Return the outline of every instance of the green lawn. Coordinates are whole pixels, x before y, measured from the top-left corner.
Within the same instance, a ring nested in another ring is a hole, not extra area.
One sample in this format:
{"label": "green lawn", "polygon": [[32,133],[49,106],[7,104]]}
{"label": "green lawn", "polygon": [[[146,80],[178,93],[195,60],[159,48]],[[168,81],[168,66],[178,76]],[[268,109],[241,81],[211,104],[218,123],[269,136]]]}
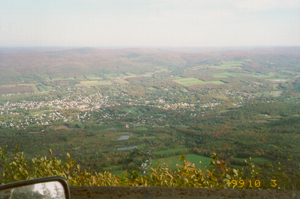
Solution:
{"label": "green lawn", "polygon": [[[194,154],[186,154],[185,156],[187,161],[189,161],[194,164],[195,164],[196,168],[203,168],[206,166],[208,169],[210,162],[214,159],[206,157]],[[156,167],[156,163],[160,162],[162,166],[164,162],[165,163],[169,166],[171,170],[176,170],[176,164],[181,165],[182,167],[183,162],[178,160],[180,158],[177,154],[176,156],[172,156],[167,158],[154,159],[152,162],[152,167]],[[201,164],[200,165],[200,160],[203,163]]]}
{"label": "green lawn", "polygon": [[149,90],[158,90],[156,88],[152,87],[148,87]]}

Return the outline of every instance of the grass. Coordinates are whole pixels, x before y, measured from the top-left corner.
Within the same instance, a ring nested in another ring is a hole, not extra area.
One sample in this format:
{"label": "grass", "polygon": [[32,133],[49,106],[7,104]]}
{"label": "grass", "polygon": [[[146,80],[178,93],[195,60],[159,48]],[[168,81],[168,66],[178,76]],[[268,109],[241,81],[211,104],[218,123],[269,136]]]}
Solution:
{"label": "grass", "polygon": [[230,111],[228,110],[223,110],[219,111],[219,113],[222,113]]}
{"label": "grass", "polygon": [[149,90],[158,90],[156,88],[152,87],[148,87]]}
{"label": "grass", "polygon": [[275,97],[280,97],[280,95],[281,95],[283,91],[272,91],[271,90],[270,95],[273,95]]}
{"label": "grass", "polygon": [[166,154],[171,153],[182,152],[186,150],[188,150],[188,148],[177,148],[175,149],[170,149],[158,151],[153,151],[153,154]]}
{"label": "grass", "polygon": [[79,85],[75,85],[78,86],[89,86],[104,85],[110,85],[111,83],[112,82],[104,81],[81,81]]}
{"label": "grass", "polygon": [[117,76],[117,74],[115,73],[108,73],[104,74],[104,77],[110,79],[111,79]]}
{"label": "grass", "polygon": [[136,127],[136,130],[144,130],[145,131],[149,129],[145,127],[144,127]]}
{"label": "grass", "polygon": [[181,84],[185,86],[203,85],[208,84],[215,84],[217,85],[224,84],[223,82],[219,81],[203,81],[196,78],[182,78],[173,80],[175,82],[179,84]]}
{"label": "grass", "polygon": [[175,82],[181,84],[185,86],[201,85],[205,82],[196,78],[183,78],[181,79],[172,80]]}
{"label": "grass", "polygon": [[[196,168],[200,168],[202,169],[206,166],[208,169],[210,162],[214,159],[206,157],[194,154],[186,154],[185,156],[187,161],[189,161],[194,164],[195,164]],[[162,166],[164,164],[162,163],[166,163],[169,166],[172,171],[176,170],[176,164],[183,166],[183,162],[178,159],[180,158],[177,154],[176,156],[172,156],[167,158],[154,159],[151,166],[154,167],[156,166],[156,163],[161,163]],[[200,164],[200,162],[201,160],[202,164]]]}
{"label": "grass", "polygon": [[273,74],[269,74],[253,73],[242,73],[227,72],[223,73],[220,73],[214,74],[211,76],[219,78],[225,77],[225,78],[237,76],[239,77],[240,76],[250,76],[258,78],[267,78],[278,77],[278,75]]}
{"label": "grass", "polygon": [[125,170],[115,170],[113,171],[109,171],[111,174],[120,176],[124,171],[125,173]]}
{"label": "grass", "polygon": [[101,77],[97,76],[94,74],[90,75],[85,76],[89,79],[103,79]]}
{"label": "grass", "polygon": [[184,88],[180,91],[184,93],[189,92],[187,89]]}
{"label": "grass", "polygon": [[39,115],[44,114],[44,111],[42,110],[40,111],[30,111],[31,116],[32,115],[34,115],[38,114]]}
{"label": "grass", "polygon": [[225,62],[221,64],[223,65],[215,66],[209,66],[210,68],[223,69],[232,69],[236,68],[240,69],[242,68],[238,67],[245,63],[244,61],[228,61],[230,62]]}
{"label": "grass", "polygon": [[104,170],[112,170],[117,168],[121,165],[111,165],[107,167],[103,167]]}
{"label": "grass", "polygon": [[132,112],[130,113],[137,116],[143,116],[144,115],[137,107],[134,107],[130,108],[125,108],[121,110],[128,112]]}
{"label": "grass", "polygon": [[136,76],[136,74],[129,72],[124,73],[128,76]]}

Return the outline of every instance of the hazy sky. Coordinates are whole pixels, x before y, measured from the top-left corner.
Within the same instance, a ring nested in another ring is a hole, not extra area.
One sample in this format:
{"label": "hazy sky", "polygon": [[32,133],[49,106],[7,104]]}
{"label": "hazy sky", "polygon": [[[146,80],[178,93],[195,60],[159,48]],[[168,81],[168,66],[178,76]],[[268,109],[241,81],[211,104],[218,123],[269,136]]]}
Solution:
{"label": "hazy sky", "polygon": [[81,46],[102,47],[115,46],[138,47],[142,46],[196,47],[241,46],[300,46],[300,0],[0,0],[0,46]]}

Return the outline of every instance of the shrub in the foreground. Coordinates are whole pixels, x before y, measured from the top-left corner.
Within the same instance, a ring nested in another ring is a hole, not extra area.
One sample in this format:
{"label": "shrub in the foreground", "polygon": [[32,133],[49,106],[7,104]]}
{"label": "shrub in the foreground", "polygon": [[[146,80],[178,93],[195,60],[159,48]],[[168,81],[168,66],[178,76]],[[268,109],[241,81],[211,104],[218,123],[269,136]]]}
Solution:
{"label": "shrub in the foreground", "polygon": [[[180,156],[180,160],[184,163],[176,166],[176,171],[172,171],[166,163],[164,167],[158,166],[149,169],[149,175],[142,175],[137,171],[129,172],[125,172],[119,176],[115,176],[108,172],[103,172],[99,173],[81,169],[79,165],[75,163],[68,153],[67,156],[68,160],[63,164],[62,161],[53,157],[51,149],[49,150],[50,158],[37,156],[30,160],[26,159],[24,153],[16,152],[12,158],[7,158],[6,147],[0,148],[0,152],[2,169],[0,179],[2,184],[18,181],[31,179],[50,176],[60,176],[66,178],[71,186],[156,186],[179,187],[225,188],[270,188],[299,189],[300,179],[299,171],[293,180],[293,186],[287,186],[287,183],[291,182],[290,178],[284,173],[282,167],[275,167],[271,165],[272,174],[271,179],[261,172],[261,168],[257,167],[251,160],[246,162],[248,166],[238,169],[227,168],[226,163],[219,157],[215,154],[212,155],[211,168],[200,169],[190,162],[186,160],[184,156]],[[275,187],[272,179],[277,183]]]}

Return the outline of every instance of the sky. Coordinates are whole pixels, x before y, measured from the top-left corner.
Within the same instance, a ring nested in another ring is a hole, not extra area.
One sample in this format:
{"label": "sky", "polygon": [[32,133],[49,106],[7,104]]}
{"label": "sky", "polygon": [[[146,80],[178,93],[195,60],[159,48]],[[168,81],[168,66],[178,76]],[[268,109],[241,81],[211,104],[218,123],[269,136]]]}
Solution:
{"label": "sky", "polygon": [[295,0],[0,0],[0,46],[5,47],[61,46],[66,47],[195,47],[231,47],[262,46],[300,46],[300,0]]}

